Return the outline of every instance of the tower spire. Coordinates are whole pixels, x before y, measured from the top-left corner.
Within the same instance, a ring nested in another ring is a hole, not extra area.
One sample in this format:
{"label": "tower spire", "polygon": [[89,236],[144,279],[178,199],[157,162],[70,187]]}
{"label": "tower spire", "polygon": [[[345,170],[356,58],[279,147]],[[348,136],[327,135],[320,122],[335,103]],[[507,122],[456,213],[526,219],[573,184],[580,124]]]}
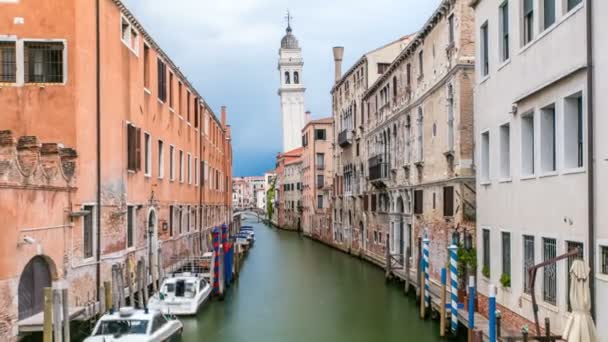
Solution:
{"label": "tower spire", "polygon": [[293,20],[293,18],[290,14],[289,8],[287,11],[287,14],[285,18],[286,18],[287,22],[287,27],[286,31],[289,32],[293,31],[292,30],[290,24],[292,18]]}

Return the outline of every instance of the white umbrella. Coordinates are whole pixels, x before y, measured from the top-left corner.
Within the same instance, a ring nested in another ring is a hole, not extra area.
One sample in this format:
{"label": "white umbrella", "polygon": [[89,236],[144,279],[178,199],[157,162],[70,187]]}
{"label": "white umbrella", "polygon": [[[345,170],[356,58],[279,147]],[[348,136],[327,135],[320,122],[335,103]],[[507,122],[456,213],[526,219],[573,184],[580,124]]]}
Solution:
{"label": "white umbrella", "polygon": [[570,291],[569,296],[572,309],[572,312],[567,322],[562,337],[569,342],[598,342],[596,327],[590,314],[591,305],[590,292],[588,281],[590,269],[582,260],[575,260],[570,269]]}

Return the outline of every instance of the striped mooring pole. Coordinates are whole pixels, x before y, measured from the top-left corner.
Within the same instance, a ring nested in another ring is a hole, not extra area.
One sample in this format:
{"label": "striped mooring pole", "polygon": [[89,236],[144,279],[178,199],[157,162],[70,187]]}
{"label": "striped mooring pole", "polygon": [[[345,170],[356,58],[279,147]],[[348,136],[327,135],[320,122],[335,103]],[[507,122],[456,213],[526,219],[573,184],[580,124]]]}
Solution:
{"label": "striped mooring pole", "polygon": [[212,230],[212,240],[214,252],[215,254],[213,270],[214,270],[213,281],[213,292],[216,296],[220,294],[219,289],[219,254],[220,256],[219,249],[220,230],[217,227]]}
{"label": "striped mooring pole", "polygon": [[458,329],[458,281],[457,258],[457,246],[453,244],[449,246],[450,256],[450,260],[451,300],[451,332],[456,333]]}
{"label": "striped mooring pole", "polygon": [[468,321],[469,335],[469,341],[473,341],[473,333],[475,326],[474,315],[475,307],[474,302],[475,304],[475,277],[473,276],[469,276],[469,294],[468,313],[469,317]]}
{"label": "striped mooring pole", "polygon": [[427,236],[423,240],[423,268],[425,280],[425,285],[424,283],[425,291],[424,296],[425,304],[425,308],[429,308],[431,303],[430,290],[429,267],[429,247],[430,241]]}
{"label": "striped mooring pole", "polygon": [[496,342],[496,286],[490,283],[489,288],[488,304],[489,328],[489,334],[488,332],[490,342]]}

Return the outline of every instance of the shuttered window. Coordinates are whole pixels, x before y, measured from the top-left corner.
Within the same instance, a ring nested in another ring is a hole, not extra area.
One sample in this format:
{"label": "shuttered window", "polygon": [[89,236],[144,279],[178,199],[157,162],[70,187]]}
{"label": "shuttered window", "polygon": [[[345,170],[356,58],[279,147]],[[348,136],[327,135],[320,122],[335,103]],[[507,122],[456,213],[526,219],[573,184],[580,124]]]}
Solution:
{"label": "shuttered window", "polygon": [[414,214],[422,214],[423,212],[423,190],[415,190],[414,193]]}
{"label": "shuttered window", "polygon": [[95,213],[94,206],[84,206],[82,210],[89,212],[88,214],[83,217],[83,258],[89,258],[93,257],[93,237],[94,217]]}
{"label": "shuttered window", "polygon": [[127,154],[128,158],[127,163],[127,169],[132,171],[136,171],[140,170],[141,166],[141,141],[140,137],[141,133],[140,129],[131,124],[128,124],[127,129]]}
{"label": "shuttered window", "polygon": [[376,204],[377,198],[375,194],[371,195],[371,211],[374,212],[376,211]]}
{"label": "shuttered window", "polygon": [[452,186],[448,186],[443,188],[443,204],[444,216],[453,216],[454,214],[454,189]]}
{"label": "shuttered window", "polygon": [[511,276],[511,234],[508,232],[501,232],[502,248],[502,273],[506,275]]}
{"label": "shuttered window", "polygon": [[133,206],[128,206],[127,209],[127,248],[133,247],[134,245],[135,227],[135,207]]}
{"label": "shuttered window", "polygon": [[482,233],[483,251],[483,268],[482,272],[486,274],[483,274],[489,278],[491,273],[490,272],[491,257],[490,256],[490,233],[489,229],[483,229]]}
{"label": "shuttered window", "polygon": [[167,77],[166,66],[164,62],[163,63],[160,59],[157,61],[158,81],[158,97],[160,101],[165,102],[166,102],[167,98]]}
{"label": "shuttered window", "polygon": [[363,197],[363,209],[364,211],[368,211],[368,205],[369,207],[368,201],[368,197],[369,196],[365,195]]}

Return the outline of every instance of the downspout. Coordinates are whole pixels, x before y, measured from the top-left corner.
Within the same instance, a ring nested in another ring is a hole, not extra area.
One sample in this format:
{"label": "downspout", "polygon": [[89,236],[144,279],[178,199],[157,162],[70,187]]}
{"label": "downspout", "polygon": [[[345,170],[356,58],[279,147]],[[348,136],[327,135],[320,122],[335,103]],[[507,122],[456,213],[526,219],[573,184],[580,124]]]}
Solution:
{"label": "downspout", "polygon": [[204,165],[203,160],[202,145],[203,147],[203,126],[204,128],[202,110],[203,107],[199,105],[200,110],[199,115],[199,137],[199,165],[194,166],[199,168],[199,181],[198,179],[199,187],[199,204],[198,208],[199,222],[199,245],[201,256],[203,252],[202,250],[204,239],[203,226],[203,209],[202,205],[203,201],[202,196],[203,196],[204,168],[199,166]]}
{"label": "downspout", "polygon": [[101,165],[101,127],[100,94],[101,96],[100,81],[100,0],[96,0],[96,157],[97,161],[96,176],[97,187],[96,194],[97,211],[96,220],[96,273],[97,301],[100,301],[101,278],[100,269],[101,253],[100,249],[101,245]]}
{"label": "downspout", "polygon": [[586,19],[587,59],[587,122],[588,146],[587,150],[588,170],[588,227],[589,249],[589,264],[590,270],[589,279],[591,306],[591,316],[595,319],[596,310],[595,279],[595,206],[595,194],[594,169],[595,165],[594,158],[594,91],[593,76],[594,72],[593,57],[593,18],[592,5],[594,0],[586,0]]}

